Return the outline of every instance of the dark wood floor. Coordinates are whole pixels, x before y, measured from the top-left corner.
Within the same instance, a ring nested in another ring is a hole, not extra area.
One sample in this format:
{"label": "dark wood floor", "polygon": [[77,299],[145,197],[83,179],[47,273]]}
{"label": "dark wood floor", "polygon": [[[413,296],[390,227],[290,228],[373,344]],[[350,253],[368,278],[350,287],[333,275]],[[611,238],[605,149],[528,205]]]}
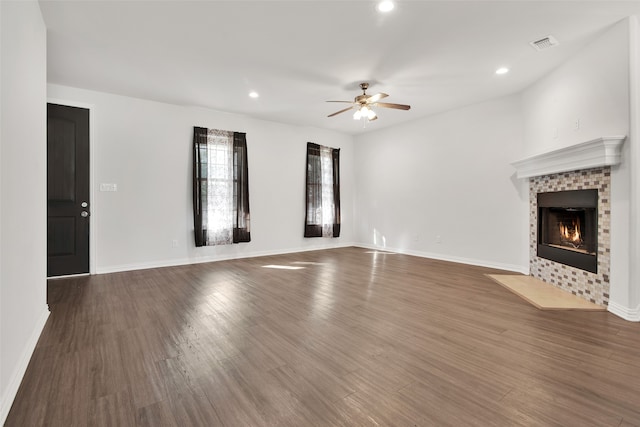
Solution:
{"label": "dark wood floor", "polygon": [[[500,271],[394,254],[373,253],[359,248],[340,249],[49,281],[50,316],[5,425],[10,426],[197,426],[583,426],[640,426],[640,324],[627,322],[605,312],[541,312],[483,275]],[[265,264],[303,268],[297,270],[265,268]]]}

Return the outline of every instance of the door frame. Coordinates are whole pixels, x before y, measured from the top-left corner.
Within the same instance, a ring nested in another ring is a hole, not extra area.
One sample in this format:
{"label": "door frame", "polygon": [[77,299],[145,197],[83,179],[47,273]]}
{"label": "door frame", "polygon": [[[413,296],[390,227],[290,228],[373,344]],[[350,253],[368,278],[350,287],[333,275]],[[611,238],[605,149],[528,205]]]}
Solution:
{"label": "door frame", "polygon": [[[65,106],[81,108],[89,110],[89,196],[90,210],[89,233],[89,275],[96,275],[96,223],[97,211],[95,203],[96,198],[94,193],[95,173],[95,137],[94,126],[95,120],[94,116],[95,112],[95,105],[64,99],[47,97],[47,103],[57,104]],[[67,276],[56,276],[59,277],[69,277]]]}

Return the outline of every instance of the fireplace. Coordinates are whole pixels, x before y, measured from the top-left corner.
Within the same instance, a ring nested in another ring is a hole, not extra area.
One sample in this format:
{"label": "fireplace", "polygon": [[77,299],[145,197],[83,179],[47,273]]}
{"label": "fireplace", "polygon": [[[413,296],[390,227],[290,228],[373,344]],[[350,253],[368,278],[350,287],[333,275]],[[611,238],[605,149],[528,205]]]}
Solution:
{"label": "fireplace", "polygon": [[[597,304],[608,305],[609,300],[612,251],[611,238],[612,203],[611,198],[612,168],[620,164],[624,135],[599,138],[535,155],[513,163],[517,170],[517,178],[529,178],[529,271],[532,276]],[[555,203],[554,193],[592,190],[588,203],[581,199],[570,203]],[[562,223],[564,240],[553,234],[557,226],[558,234]],[[570,217],[558,219],[558,214],[566,214]],[[553,211],[541,208],[561,208]],[[539,194],[542,206],[538,206]],[[574,217],[572,212],[581,212]],[[553,221],[556,227],[549,225]]]}
{"label": "fireplace", "polygon": [[537,193],[538,221],[537,256],[593,273],[597,273],[598,223],[598,190],[594,189]]}

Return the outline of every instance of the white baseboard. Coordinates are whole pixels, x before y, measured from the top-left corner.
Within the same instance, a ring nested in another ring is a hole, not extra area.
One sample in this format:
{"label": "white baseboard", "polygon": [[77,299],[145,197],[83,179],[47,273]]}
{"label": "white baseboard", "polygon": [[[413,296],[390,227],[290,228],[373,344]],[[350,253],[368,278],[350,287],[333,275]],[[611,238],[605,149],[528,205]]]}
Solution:
{"label": "white baseboard", "polygon": [[256,257],[280,255],[294,253],[357,246],[353,243],[328,244],[267,251],[257,251],[238,254],[222,255],[217,255],[201,257],[154,261],[150,262],[126,264],[103,267],[97,267],[96,274],[102,274],[138,270],[194,264],[222,261],[235,259],[252,258]]}
{"label": "white baseboard", "polygon": [[22,355],[10,378],[7,388],[2,397],[0,411],[0,425],[3,425],[8,415],[32,356],[39,338],[43,330],[50,313],[47,305],[45,305],[31,334],[22,353]]}
{"label": "white baseboard", "polygon": [[373,245],[357,243],[355,246],[364,248],[374,250],[398,253],[410,255],[425,258],[458,263],[477,266],[497,269],[515,272],[527,275],[529,274],[529,265],[525,266],[501,263],[498,263],[490,261],[458,257],[433,253],[410,250],[407,250],[395,248],[381,247]]}
{"label": "white baseboard", "polygon": [[609,301],[608,307],[608,311],[628,321],[636,322],[640,322],[640,305],[634,309],[624,306],[613,301]]}

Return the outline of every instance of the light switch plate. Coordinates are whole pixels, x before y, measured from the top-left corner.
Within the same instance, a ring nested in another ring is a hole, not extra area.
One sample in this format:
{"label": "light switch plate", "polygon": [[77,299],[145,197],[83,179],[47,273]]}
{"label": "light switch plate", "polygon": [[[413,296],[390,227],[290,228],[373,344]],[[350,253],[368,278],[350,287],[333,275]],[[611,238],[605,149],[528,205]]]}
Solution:
{"label": "light switch plate", "polygon": [[100,186],[100,191],[105,192],[116,192],[117,190],[117,184],[113,183],[101,183]]}

